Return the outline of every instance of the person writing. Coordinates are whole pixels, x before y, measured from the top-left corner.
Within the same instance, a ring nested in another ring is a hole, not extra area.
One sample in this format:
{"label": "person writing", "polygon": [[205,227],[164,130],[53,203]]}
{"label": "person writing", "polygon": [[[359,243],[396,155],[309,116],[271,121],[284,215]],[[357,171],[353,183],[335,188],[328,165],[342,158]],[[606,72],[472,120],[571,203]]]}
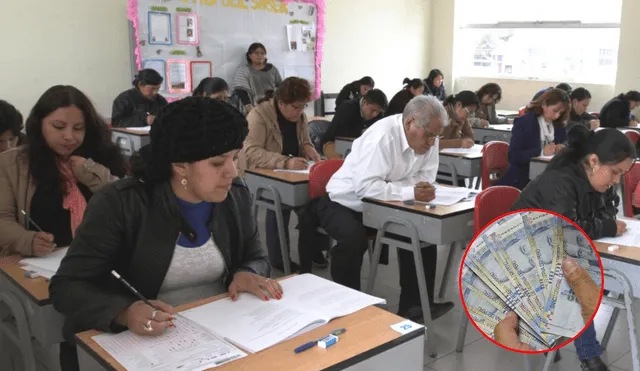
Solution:
{"label": "person writing", "polygon": [[156,71],[152,69],[142,69],[136,76],[133,82],[134,88],[128,90],[120,94],[114,101],[112,111],[111,123],[113,127],[141,127],[148,126],[152,124],[156,115],[167,103],[166,99],[158,93],[163,82],[162,76]]}
{"label": "person writing", "polygon": [[446,97],[446,91],[444,83],[444,77],[442,72],[438,69],[432,69],[429,74],[425,81],[425,87],[424,95],[432,95],[436,97],[439,101],[443,101]]}
{"label": "person writing", "polygon": [[591,130],[593,130],[600,127],[600,122],[594,116],[587,112],[591,99],[591,94],[587,89],[580,87],[572,91],[570,95],[571,103],[571,110],[568,123],[566,128],[567,132],[573,127],[577,125],[581,125]]}
{"label": "person writing", "polygon": [[38,100],[26,122],[28,144],[0,153],[0,245],[0,255],[19,254],[26,256],[42,256],[52,252],[54,246],[69,246],[82,219],[87,203],[96,191],[125,174],[125,163],[117,146],[112,143],[110,133],[104,121],[100,118],[91,102],[81,91],[71,86],[54,86],[46,91]]}
{"label": "person writing", "polygon": [[[282,82],[273,97],[257,105],[248,115],[249,131],[243,149],[247,168],[252,169],[256,168],[301,170],[309,168],[309,161],[320,161],[320,157],[310,139],[307,118],[303,110],[311,99],[311,86],[307,80],[295,77],[289,77]],[[266,238],[269,257],[272,267],[280,269],[284,269],[284,264],[291,264],[289,257],[285,257],[286,263],[283,262],[275,212],[268,210],[266,214]],[[314,257],[314,264],[319,267],[326,267],[327,262],[319,249]],[[288,241],[288,227],[291,213],[291,209],[283,210],[286,237]]]}
{"label": "person writing", "polygon": [[24,144],[26,138],[21,132],[23,124],[23,118],[20,112],[12,105],[4,100],[0,100],[0,153],[1,153],[7,150]]}
{"label": "person writing", "polygon": [[473,118],[479,105],[479,101],[477,95],[471,91],[463,91],[459,93],[449,96],[444,100],[443,104],[446,109],[449,119],[449,125],[444,128],[441,140],[439,145],[440,149],[451,148],[471,148],[474,144],[474,135],[472,127],[468,118]]}
{"label": "person writing", "polygon": [[[315,200],[307,209],[305,228],[300,230],[299,245],[312,246],[318,242],[313,233],[316,229],[309,227],[314,224],[323,228],[337,243],[331,254],[331,276],[335,282],[360,291],[363,256],[368,247],[367,231],[363,224],[362,198],[371,198],[387,201],[403,201],[414,200],[428,202],[435,198],[435,182],[439,161],[438,137],[448,122],[445,109],[434,96],[417,96],[408,103],[402,115],[396,115],[383,118],[353,142],[352,150],[342,166],[331,178],[326,187],[327,194]],[[417,282],[416,265],[412,251],[398,249],[401,290],[398,315],[415,320],[423,319],[423,308],[436,320],[454,307],[452,302],[438,303],[434,302],[434,291],[437,257],[437,247],[433,245],[421,248],[422,259],[428,295],[428,303],[421,302]]]}
{"label": "person writing", "polygon": [[[562,215],[572,220],[593,240],[621,235],[626,232],[626,223],[616,219],[619,198],[614,187],[620,183],[622,177],[632,166],[636,157],[634,146],[623,133],[615,129],[604,129],[597,131],[590,131],[582,126],[575,126],[568,134],[568,146],[555,155],[543,173],[526,186],[514,204],[511,210],[538,209],[551,211]],[[596,338],[595,327],[591,324],[574,342],[578,356],[586,370],[594,371],[608,370],[600,358],[603,350]]]}
{"label": "person writing", "polygon": [[497,185],[512,186],[519,189],[523,189],[529,181],[529,171],[531,159],[535,157],[553,155],[563,148],[566,140],[566,134],[564,123],[569,115],[570,105],[569,96],[561,89],[551,89],[529,104],[524,115],[515,119],[508,154],[509,165],[503,176],[498,180]]}
{"label": "person writing", "polygon": [[638,122],[631,118],[631,112],[640,106],[640,92],[636,91],[628,91],[627,93],[621,94],[607,102],[601,109],[599,117],[601,126],[604,127],[616,128],[632,126],[637,126]]}
{"label": "person writing", "polygon": [[471,117],[468,119],[472,126],[473,127],[479,127],[486,128],[490,125],[508,124],[509,123],[508,119],[498,116],[496,112],[496,104],[500,102],[502,91],[500,86],[495,83],[487,83],[480,88],[476,93],[479,100],[479,104],[478,108],[475,112],[475,117]]}
{"label": "person writing", "polygon": [[416,96],[423,95],[425,88],[424,81],[418,78],[413,79],[405,78],[403,82],[404,86],[402,90],[395,94],[389,103],[389,105],[385,113],[385,117],[397,114],[402,114],[407,104],[410,100]]}
{"label": "person writing", "polygon": [[365,96],[367,92],[375,88],[375,82],[372,77],[368,76],[364,76],[359,80],[357,80],[345,85],[340,91],[335,101],[335,106],[336,110],[340,105],[350,100],[357,100]]}
{"label": "person writing", "polygon": [[[61,345],[62,371],[78,370],[73,344],[73,333],[91,329],[109,332],[119,332],[127,329],[142,336],[160,336],[172,323],[173,307],[226,292],[235,300],[244,291],[265,300],[282,298],[282,290],[277,282],[269,279],[270,267],[261,247],[251,207],[251,196],[246,186],[236,175],[236,157],[247,134],[247,120],[236,109],[221,101],[202,97],[189,97],[166,106],[159,114],[150,132],[151,143],[140,150],[140,157],[133,162],[133,177],[124,179],[106,187],[94,196],[88,206],[83,223],[50,286],[50,296],[55,309],[66,316],[65,337],[68,343]],[[146,298],[151,299],[158,311],[139,300],[123,285],[110,275],[113,269],[117,272]]]}

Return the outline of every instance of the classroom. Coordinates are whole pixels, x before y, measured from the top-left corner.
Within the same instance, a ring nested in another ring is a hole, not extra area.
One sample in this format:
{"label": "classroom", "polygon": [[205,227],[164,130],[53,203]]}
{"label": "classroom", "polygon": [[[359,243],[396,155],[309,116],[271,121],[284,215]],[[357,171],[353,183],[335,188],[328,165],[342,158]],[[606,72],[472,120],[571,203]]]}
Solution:
{"label": "classroom", "polygon": [[[96,0],[6,1],[0,13],[0,28],[6,50],[0,82],[0,371],[174,370],[382,370],[465,371],[521,370],[640,371],[636,323],[640,285],[640,94],[639,0],[309,0]],[[536,226],[555,224],[549,235],[555,275],[541,272],[544,253],[522,252],[539,271],[540,294],[508,249],[505,225],[522,227],[526,247],[538,244],[531,211],[543,213]],[[570,303],[557,311],[555,298],[537,307],[519,304],[537,293],[546,299],[555,284]],[[480,246],[502,267],[506,286],[477,252]],[[498,303],[488,312],[471,302],[477,297]],[[565,314],[573,317],[572,327],[549,325]],[[587,257],[572,254],[573,245],[588,246]]]}

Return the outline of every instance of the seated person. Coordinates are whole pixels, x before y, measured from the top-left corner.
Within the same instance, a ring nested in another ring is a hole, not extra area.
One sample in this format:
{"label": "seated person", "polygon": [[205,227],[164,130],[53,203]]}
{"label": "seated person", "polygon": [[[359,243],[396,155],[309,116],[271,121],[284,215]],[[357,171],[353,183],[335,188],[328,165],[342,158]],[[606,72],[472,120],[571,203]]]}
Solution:
{"label": "seated person", "polygon": [[341,156],[335,152],[334,143],[336,137],[340,137],[357,138],[369,127],[382,118],[387,107],[388,103],[386,95],[380,89],[374,89],[367,92],[364,97],[346,102],[336,109],[336,113],[332,119],[331,124],[326,134],[324,148],[325,155],[329,158],[340,158]]}
{"label": "seated person", "polygon": [[209,77],[201,80],[197,87],[193,90],[193,96],[201,96],[221,100],[227,102],[229,98],[229,87],[227,83],[224,79],[217,77]]}
{"label": "seated person", "polygon": [[601,127],[617,128],[632,126],[636,126],[638,123],[631,118],[631,111],[640,106],[640,92],[636,91],[630,91],[625,94],[621,94],[606,103],[602,108],[599,117]]}
{"label": "seated person", "polygon": [[[281,298],[282,291],[277,282],[269,279],[270,270],[267,258],[260,246],[258,233],[251,208],[251,195],[242,181],[236,178],[236,158],[247,132],[246,119],[237,110],[217,100],[191,96],[166,106],[159,114],[150,132],[151,143],[141,149],[141,158],[134,161],[133,176],[105,187],[93,197],[87,208],[83,223],[59,269],[50,284],[50,295],[54,308],[67,317],[63,334],[67,343],[62,343],[60,352],[62,371],[78,370],[73,337],[75,333],[91,329],[107,332],[131,331],[142,336],[159,336],[172,324],[173,307],[227,292],[234,301],[240,292],[249,292],[265,300]],[[160,310],[155,310],[136,297],[121,283],[110,275],[113,269]]]}
{"label": "seated person", "polygon": [[375,88],[375,83],[373,79],[369,76],[365,76],[358,80],[354,81],[344,86],[339,93],[335,101],[335,106],[336,110],[340,105],[350,100],[359,99],[366,95],[367,92]]}
{"label": "seated person", "polygon": [[496,113],[496,104],[500,102],[502,93],[501,88],[497,83],[487,83],[480,88],[476,93],[479,101],[479,106],[475,113],[475,117],[471,117],[467,120],[471,123],[472,127],[479,127],[486,128],[490,125],[508,124],[507,118],[499,117]]}
{"label": "seated person", "polygon": [[[555,89],[559,89],[564,91],[565,92],[569,95],[570,95],[572,91],[572,86],[567,83],[559,83],[555,88]],[[553,87],[549,87],[540,90],[535,94],[532,100],[533,101],[537,100],[542,94],[550,90],[554,89]]]}
{"label": "seated person", "polygon": [[425,88],[424,81],[418,78],[414,79],[405,78],[403,82],[404,86],[402,90],[395,94],[389,103],[389,105],[385,113],[385,117],[397,114],[402,114],[406,105],[412,98],[416,96],[423,95]]}
{"label": "seated person", "polygon": [[[54,86],[46,91],[38,100],[27,119],[28,145],[11,149],[0,154],[0,241],[0,255],[19,254],[26,256],[43,256],[53,251],[54,244],[61,247],[69,246],[82,219],[88,201],[96,191],[125,173],[125,163],[118,148],[111,140],[111,135],[104,121],[100,118],[91,102],[82,92],[71,86]],[[23,210],[43,231],[23,215]]]}
{"label": "seated person", "polygon": [[[403,114],[384,118],[353,142],[352,151],[342,166],[332,177],[326,187],[327,195],[317,199],[310,206],[307,215],[313,215],[317,225],[323,228],[337,243],[331,254],[331,275],[334,281],[360,291],[363,256],[368,247],[367,233],[362,221],[362,199],[366,197],[392,201],[417,200],[427,202],[435,198],[434,184],[439,163],[438,138],[444,126],[448,125],[445,111],[437,98],[430,96],[417,96],[408,103]],[[401,293],[398,315],[415,319],[422,317],[422,312],[414,260],[412,252],[398,248]],[[453,307],[452,303],[435,303],[433,299],[437,257],[436,245],[421,249],[432,319],[440,317]],[[310,228],[300,230],[300,245],[313,245],[316,241]]]}
{"label": "seated person", "polygon": [[[243,148],[247,169],[257,168],[303,170],[309,167],[308,161],[319,161],[320,157],[310,139],[307,118],[303,110],[311,99],[311,87],[307,80],[295,77],[290,77],[282,81],[275,94],[275,96],[257,105],[248,115],[249,131]],[[284,268],[275,212],[268,210],[266,214],[266,239],[269,256],[272,267],[279,269]],[[317,267],[326,267],[327,262],[319,249],[315,257],[314,262]],[[283,214],[287,242],[289,238],[288,227],[291,213],[291,209],[284,209]],[[292,271],[298,270],[294,266]],[[289,260],[287,256],[287,265]]]}
{"label": "seated person", "polygon": [[426,95],[431,95],[435,96],[438,100],[442,102],[446,97],[446,91],[444,83],[444,77],[442,72],[438,69],[432,69],[427,77],[424,81],[426,86],[424,93]]}
{"label": "seated person", "polygon": [[566,130],[568,132],[573,127],[580,124],[590,130],[597,129],[600,125],[599,120],[595,119],[595,117],[587,112],[588,107],[591,101],[591,94],[587,89],[580,87],[571,92],[570,96],[571,102],[571,110]]}
{"label": "seated person", "polygon": [[156,115],[167,103],[166,99],[158,93],[163,82],[163,77],[156,71],[152,69],[142,69],[136,76],[133,82],[134,88],[128,90],[120,94],[114,101],[112,111],[111,123],[113,127],[142,127],[151,125]]}
{"label": "seated person", "polygon": [[451,148],[471,148],[474,144],[474,132],[468,119],[473,118],[479,105],[479,101],[477,95],[471,91],[463,91],[457,94],[451,95],[445,99],[443,103],[449,118],[449,125],[444,128],[439,144],[440,149]]}
{"label": "seated person", "polygon": [[23,118],[20,112],[12,105],[4,100],[0,100],[0,153],[1,153],[7,150],[24,144],[25,140],[25,136],[21,132],[23,124]]}
{"label": "seated person", "polygon": [[521,190],[529,183],[529,171],[531,159],[535,157],[553,155],[562,149],[566,140],[566,133],[564,123],[569,115],[570,105],[569,96],[561,89],[551,89],[543,94],[528,106],[524,115],[515,119],[508,154],[509,165],[503,176],[498,180],[497,185],[512,186]]}
{"label": "seated person", "polygon": [[632,203],[633,210],[633,214],[637,216],[638,215],[640,215],[640,181],[636,186],[633,195],[633,205]]}

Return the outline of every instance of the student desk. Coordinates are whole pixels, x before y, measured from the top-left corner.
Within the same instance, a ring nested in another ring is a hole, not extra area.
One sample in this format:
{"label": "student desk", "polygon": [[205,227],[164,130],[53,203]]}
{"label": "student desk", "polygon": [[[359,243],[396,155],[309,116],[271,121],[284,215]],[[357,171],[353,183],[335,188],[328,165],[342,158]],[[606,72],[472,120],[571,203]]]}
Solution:
{"label": "student desk", "polygon": [[458,186],[457,181],[459,177],[470,179],[479,178],[481,177],[482,158],[482,152],[460,153],[446,153],[445,150],[441,150],[439,154],[439,171],[447,171],[447,166],[450,170],[450,174],[452,174],[453,184]]}
{"label": "student desk", "polygon": [[[372,293],[377,271],[377,265],[383,244],[412,251],[416,262],[416,268],[425,323],[427,330],[427,347],[432,358],[436,355],[427,291],[420,249],[427,244],[444,245],[451,245],[449,251],[439,291],[439,297],[443,297],[448,275],[452,265],[454,243],[469,240],[473,237],[473,225],[474,201],[463,201],[451,206],[438,206],[434,209],[426,209],[425,204],[406,205],[402,202],[390,201],[383,201],[367,198],[363,200],[363,226],[379,230],[375,244],[366,292]],[[386,232],[410,239],[410,243],[396,239],[391,236],[385,236]]]}
{"label": "student desk", "polygon": [[284,225],[282,213],[283,208],[296,208],[306,205],[309,199],[309,193],[308,189],[309,175],[305,174],[284,172],[277,172],[271,169],[254,169],[245,171],[244,179],[253,197],[254,206],[253,204],[254,213],[257,216],[258,207],[262,206],[275,212],[278,231],[283,260],[283,264],[285,275],[290,275],[290,265],[288,264],[289,250],[285,233],[288,231],[288,225]]}
{"label": "student desk", "polygon": [[536,157],[531,160],[530,164],[529,179],[532,180],[534,179],[544,171],[551,160],[551,158],[545,157]]}
{"label": "student desk", "polygon": [[[35,355],[32,342],[32,337],[48,351],[54,345],[64,341],[62,335],[62,329],[64,317],[53,309],[49,299],[49,283],[42,277],[32,279],[24,277],[24,270],[20,268],[19,263],[22,257],[14,255],[0,258],[0,301],[8,307],[11,315],[15,318],[15,327],[0,320],[0,328],[15,334],[18,342],[16,346],[21,350],[24,367],[29,371],[35,371]],[[58,360],[52,358],[52,362],[58,363]],[[9,339],[5,336],[5,340]]]}
{"label": "student desk", "polygon": [[347,156],[350,153],[353,142],[353,141],[358,138],[342,137],[336,137],[335,142],[335,152],[343,156],[343,158]]}
{"label": "student desk", "polygon": [[111,131],[112,137],[112,141],[119,146],[122,152],[125,157],[131,157],[135,153],[139,151],[142,146],[150,143],[150,136],[148,131],[133,130],[126,128],[112,128]]}
{"label": "student desk", "polygon": [[510,118],[514,118],[520,116],[519,111],[515,110],[496,110],[496,115],[505,117]]}
{"label": "student desk", "polygon": [[[398,370],[423,371],[424,345],[424,331],[417,330],[402,336],[389,327],[404,320],[400,317],[376,307],[369,307],[355,313],[335,320],[314,330],[278,344],[261,352],[250,354],[246,357],[212,369],[217,371],[248,370],[285,370],[300,371],[323,370],[377,371]],[[100,332],[94,330],[76,334],[80,371],[114,370],[123,371],[126,370],[91,338]],[[320,338],[338,328],[347,328],[346,334],[341,335],[338,343],[326,350],[316,347],[296,355],[293,350],[300,345],[312,340]],[[178,307],[177,311],[187,310],[227,296],[223,295]]]}
{"label": "student desk", "polygon": [[475,127],[473,128],[475,140],[475,143],[480,144],[484,144],[490,141],[502,141],[510,143],[511,136],[511,132],[513,125],[507,124],[501,125],[491,125],[487,128]]}
{"label": "student desk", "polygon": [[604,297],[602,301],[614,306],[614,310],[611,318],[607,326],[602,342],[604,348],[611,334],[620,309],[626,309],[626,315],[628,324],[631,349],[632,362],[634,371],[640,371],[640,356],[638,350],[638,340],[636,332],[636,327],[634,315],[633,297],[637,298],[640,297],[640,246],[619,246],[618,250],[614,252],[607,250],[612,244],[594,241],[596,248],[601,256],[603,268],[605,269],[605,288],[616,292],[621,293],[622,299],[611,299]]}

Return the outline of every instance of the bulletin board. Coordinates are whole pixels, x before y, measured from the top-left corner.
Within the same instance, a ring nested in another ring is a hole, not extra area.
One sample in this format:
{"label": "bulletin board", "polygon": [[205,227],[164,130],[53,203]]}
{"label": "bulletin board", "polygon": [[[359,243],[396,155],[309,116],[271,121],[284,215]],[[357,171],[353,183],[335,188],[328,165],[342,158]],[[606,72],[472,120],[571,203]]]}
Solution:
{"label": "bulletin board", "polygon": [[161,87],[161,94],[170,101],[190,95],[203,77],[220,77],[225,79],[231,87],[237,70],[241,65],[247,65],[246,53],[250,44],[259,42],[266,46],[268,62],[277,67],[283,78],[295,76],[310,80],[317,99],[320,93],[322,50],[324,35],[325,0],[128,0],[128,16],[132,26],[133,63],[134,75],[139,69],[150,68],[157,70],[165,79]]}

